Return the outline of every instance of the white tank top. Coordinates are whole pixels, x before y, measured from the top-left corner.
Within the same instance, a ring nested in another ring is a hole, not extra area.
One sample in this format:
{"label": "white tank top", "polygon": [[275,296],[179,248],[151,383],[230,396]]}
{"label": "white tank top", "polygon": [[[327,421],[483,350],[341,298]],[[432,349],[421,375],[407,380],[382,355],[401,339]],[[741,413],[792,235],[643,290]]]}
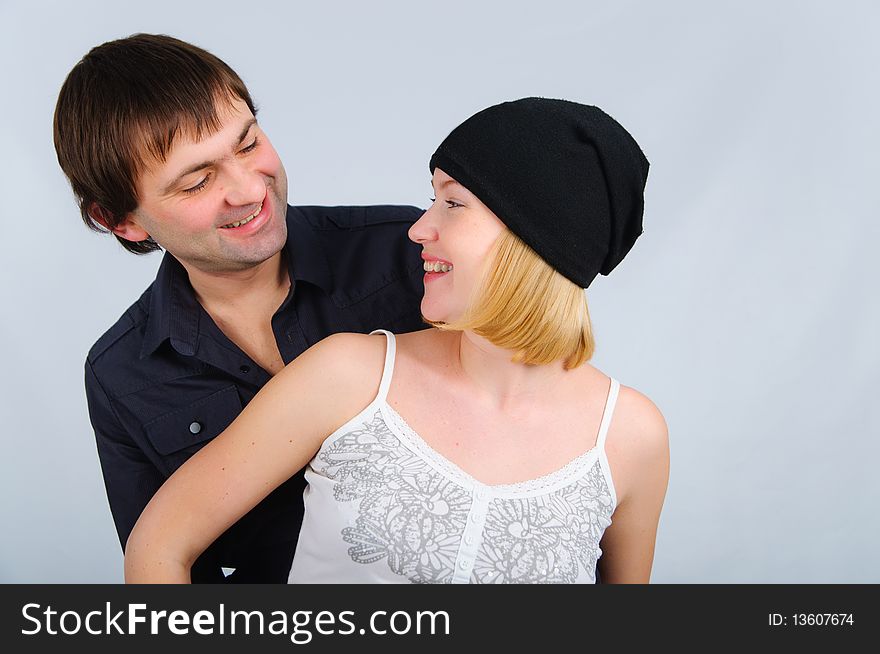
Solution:
{"label": "white tank top", "polygon": [[612,379],[595,446],[554,472],[532,480],[504,485],[484,485],[430,447],[386,401],[395,362],[395,335],[379,329],[388,339],[381,385],[375,399],[357,415],[329,436],[306,469],[305,516],[288,582],[292,583],[595,583],[595,565],[602,552],[598,544],[618,503],[604,446],[620,385]]}

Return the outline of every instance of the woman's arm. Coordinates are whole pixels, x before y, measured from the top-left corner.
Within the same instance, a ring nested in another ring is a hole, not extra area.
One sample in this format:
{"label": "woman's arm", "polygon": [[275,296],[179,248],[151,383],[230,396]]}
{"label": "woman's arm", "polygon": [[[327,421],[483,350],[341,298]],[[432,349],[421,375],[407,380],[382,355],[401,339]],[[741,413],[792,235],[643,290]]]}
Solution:
{"label": "woman's arm", "polygon": [[191,564],[214,540],[277,487],[310,461],[326,438],[371,402],[378,391],[385,351],[385,337],[381,335],[337,334],[325,339],[302,354],[267,383],[229,427],[179,468],[156,493],[136,523],[125,547],[125,578],[127,583],[189,583]]}
{"label": "woman's arm", "polygon": [[612,424],[614,439],[609,438],[606,446],[615,477],[626,481],[625,493],[620,497],[610,525],[605,531],[601,543],[603,554],[598,564],[603,583],[649,583],[659,519],[668,484],[669,470],[669,451],[667,426],[661,413],[648,398],[632,389],[622,387]]}

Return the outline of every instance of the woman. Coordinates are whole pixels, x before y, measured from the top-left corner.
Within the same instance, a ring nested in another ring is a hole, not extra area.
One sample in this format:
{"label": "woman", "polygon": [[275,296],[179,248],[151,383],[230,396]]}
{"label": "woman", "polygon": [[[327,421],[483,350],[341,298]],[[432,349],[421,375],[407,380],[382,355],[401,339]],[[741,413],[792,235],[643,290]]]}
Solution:
{"label": "woman", "polygon": [[587,363],[594,346],[584,291],[598,273],[608,274],[625,256],[641,232],[644,186],[649,164],[634,140],[618,123],[597,108],[560,100],[528,98],[491,107],[463,122],[440,146],[429,162],[436,199],[410,230],[411,239],[422,245],[426,272],[422,314],[436,328],[409,334],[336,334],[315,345],[273,378],[224,433],[194,456],[167,481],[142,514],[126,546],[126,581],[188,581],[191,562],[227,528],[296,471],[308,464],[305,518],[290,576],[292,582],[593,582],[597,560],[603,581],[644,583],[649,581],[657,526],[668,480],[668,436],[662,415],[644,395],[621,385]]}

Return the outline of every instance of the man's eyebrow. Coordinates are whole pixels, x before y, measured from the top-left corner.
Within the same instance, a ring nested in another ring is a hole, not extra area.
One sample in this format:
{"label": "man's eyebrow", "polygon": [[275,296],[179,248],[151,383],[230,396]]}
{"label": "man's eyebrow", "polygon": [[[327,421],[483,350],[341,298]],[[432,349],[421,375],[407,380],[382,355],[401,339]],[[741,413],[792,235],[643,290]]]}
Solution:
{"label": "man's eyebrow", "polygon": [[241,144],[253,125],[257,124],[257,119],[254,117],[246,123],[238,139],[237,145]]}
{"label": "man's eyebrow", "polygon": [[[204,161],[189,167],[176,176],[164,189],[164,194],[170,194],[183,178],[191,174],[214,165],[217,161]],[[250,130],[257,122],[256,118],[252,118],[244,126],[239,136],[235,147],[241,144]]]}

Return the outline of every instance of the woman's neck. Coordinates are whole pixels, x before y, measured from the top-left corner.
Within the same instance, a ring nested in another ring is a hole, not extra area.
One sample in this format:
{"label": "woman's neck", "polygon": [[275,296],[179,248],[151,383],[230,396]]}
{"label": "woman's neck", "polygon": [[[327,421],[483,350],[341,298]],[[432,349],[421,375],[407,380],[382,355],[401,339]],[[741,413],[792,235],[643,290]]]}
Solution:
{"label": "woman's neck", "polygon": [[497,346],[470,331],[457,332],[458,338],[452,342],[456,345],[461,376],[472,386],[478,400],[486,403],[489,408],[503,411],[531,404],[536,400],[546,399],[553,386],[559,383],[567,372],[561,360],[545,365],[530,365],[512,362],[513,352]]}

